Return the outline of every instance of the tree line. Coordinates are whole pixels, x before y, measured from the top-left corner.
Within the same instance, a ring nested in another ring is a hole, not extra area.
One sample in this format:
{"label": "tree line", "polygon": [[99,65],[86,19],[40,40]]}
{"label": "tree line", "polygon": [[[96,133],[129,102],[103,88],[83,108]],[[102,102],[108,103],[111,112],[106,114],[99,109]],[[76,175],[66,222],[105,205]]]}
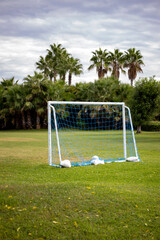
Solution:
{"label": "tree line", "polygon": [[139,132],[141,131],[141,125],[149,119],[154,119],[155,116],[160,117],[160,110],[158,108],[160,101],[160,83],[153,78],[147,79],[148,78],[141,79],[137,82],[135,87],[122,83],[117,79],[113,77],[102,78],[93,82],[85,83],[79,83],[70,86],[60,79],[55,82],[49,81],[45,79],[42,73],[35,73],[34,78],[27,77],[21,85],[14,78],[8,79],[3,79],[0,84],[0,129],[36,129],[47,128],[47,101],[79,101],[123,102],[130,107],[133,117],[133,121]]}
{"label": "tree line", "polygon": [[[89,71],[95,67],[99,78],[93,82],[72,84],[72,75],[79,75],[83,73],[83,67],[79,59],[75,58],[70,54],[67,51],[61,44],[52,44],[47,51],[46,57],[40,56],[39,62],[36,62],[36,66],[39,72],[35,71],[33,76],[29,75],[25,78],[21,84],[13,77],[9,79],[3,79],[0,83],[0,129],[34,129],[47,128],[47,101],[79,101],[124,102],[131,107],[135,124],[139,129],[143,122],[152,117],[159,114],[158,106],[159,92],[159,84],[153,77],[149,79],[145,78],[138,81],[133,88],[133,82],[136,78],[137,72],[142,72],[142,66],[144,65],[140,51],[134,48],[130,49],[123,53],[116,49],[112,52],[108,52],[105,48],[104,52],[101,48],[92,53],[92,56],[90,60],[91,64],[88,68]],[[128,76],[131,81],[131,85],[121,83],[119,79],[120,73],[121,72],[125,74],[125,68],[128,68]],[[107,76],[107,72],[111,72],[111,76]],[[66,76],[68,76],[68,82],[66,82]]]}
{"label": "tree line", "polygon": [[[138,72],[143,72],[142,67],[144,65],[143,58],[141,54],[140,50],[136,50],[135,48],[131,48],[123,53],[119,49],[115,49],[114,52],[108,51],[106,49],[102,50],[100,47],[99,49],[92,52],[92,56],[90,60],[91,64],[88,68],[89,71],[95,68],[98,74],[98,79],[106,77],[108,72],[111,72],[111,76],[115,78],[119,79],[121,73],[126,74],[125,68],[129,69],[128,70],[128,77],[130,80],[132,86]],[[74,58],[61,44],[54,44],[50,45],[50,49],[47,49],[47,53],[45,57],[41,56],[38,62],[36,62],[36,67],[42,72],[43,76],[51,81],[57,82],[57,78],[65,82],[67,73],[68,73],[68,85],[71,85],[72,81],[72,75],[79,75],[83,73],[83,67],[78,58]]]}

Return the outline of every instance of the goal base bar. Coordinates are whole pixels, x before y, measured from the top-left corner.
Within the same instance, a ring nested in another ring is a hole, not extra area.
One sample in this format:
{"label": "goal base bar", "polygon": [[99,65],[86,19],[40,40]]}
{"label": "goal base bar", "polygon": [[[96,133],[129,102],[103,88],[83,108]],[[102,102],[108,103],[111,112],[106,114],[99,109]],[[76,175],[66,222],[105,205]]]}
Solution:
{"label": "goal base bar", "polygon": [[[104,161],[104,163],[108,163],[121,162],[138,162],[142,160],[138,159],[136,160],[138,161],[129,161],[125,159],[108,159],[110,160],[99,159]],[[86,161],[88,162],[72,162],[71,164],[72,168],[74,166],[83,166],[92,165],[91,161]],[[56,167],[57,167],[61,168],[62,166],[61,165],[51,164],[51,166]]]}

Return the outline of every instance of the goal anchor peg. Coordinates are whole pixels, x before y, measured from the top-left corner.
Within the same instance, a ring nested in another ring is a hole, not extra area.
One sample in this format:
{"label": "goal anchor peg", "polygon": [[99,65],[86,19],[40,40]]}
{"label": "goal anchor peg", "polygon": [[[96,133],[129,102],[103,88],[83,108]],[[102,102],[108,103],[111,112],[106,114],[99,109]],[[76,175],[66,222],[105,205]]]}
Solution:
{"label": "goal anchor peg", "polygon": [[128,162],[136,162],[141,161],[137,158],[139,157],[135,157],[131,156],[133,157],[129,157],[125,160]]}
{"label": "goal anchor peg", "polygon": [[71,166],[71,164],[69,160],[63,160],[65,161],[61,161],[60,166],[66,168],[70,168]]}

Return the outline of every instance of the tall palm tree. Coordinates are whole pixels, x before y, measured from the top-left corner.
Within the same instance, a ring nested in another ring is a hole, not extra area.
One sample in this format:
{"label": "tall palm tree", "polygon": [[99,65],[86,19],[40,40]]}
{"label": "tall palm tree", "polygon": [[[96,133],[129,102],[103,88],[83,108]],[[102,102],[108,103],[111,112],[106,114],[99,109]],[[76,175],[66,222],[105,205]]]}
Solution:
{"label": "tall palm tree", "polygon": [[72,81],[72,77],[73,73],[75,75],[81,75],[79,74],[83,73],[83,68],[82,64],[81,64],[79,59],[71,57],[70,57],[68,62],[69,66],[69,70],[68,81],[68,85],[70,86]]}
{"label": "tall palm tree", "polygon": [[69,69],[69,62],[70,54],[64,49],[61,53],[58,59],[57,70],[60,78],[64,83],[66,79],[66,75]]}
{"label": "tall palm tree", "polygon": [[124,66],[125,68],[129,68],[128,71],[128,76],[131,81],[131,86],[133,86],[133,81],[134,81],[136,77],[138,72],[141,72],[142,74],[143,71],[141,67],[142,65],[143,67],[144,63],[142,59],[144,57],[141,54],[140,50],[135,51],[137,50],[135,48],[131,48],[126,51],[125,52],[125,61]]}
{"label": "tall palm tree", "polygon": [[66,50],[67,49],[63,48],[61,44],[51,44],[50,47],[50,49],[47,49],[47,54],[44,59],[41,55],[40,58],[40,59],[37,63],[36,61],[37,68],[41,70],[44,75],[45,79],[47,76],[51,82],[54,77],[54,82],[56,82],[57,78],[58,73],[62,79],[65,81],[65,77],[67,69],[68,71],[67,64],[67,60],[69,55]]}
{"label": "tall palm tree", "polygon": [[54,45],[50,45],[51,50],[47,49],[48,53],[46,56],[46,60],[47,60],[51,75],[52,76],[53,74],[54,79],[54,83],[57,79],[57,76],[59,72],[59,63],[60,63],[64,52],[66,51],[65,48],[63,48],[61,44],[52,44]]}
{"label": "tall palm tree", "polygon": [[115,49],[114,52],[109,52],[109,54],[108,58],[110,62],[111,68],[112,66],[112,76],[117,79],[119,79],[120,73],[120,69],[121,71],[121,72],[125,74],[125,72],[123,68],[124,60],[124,55],[123,53],[118,50],[120,49]]}
{"label": "tall palm tree", "polygon": [[[50,72],[48,64],[46,57],[45,58],[41,56],[40,55],[40,59],[37,63],[36,61],[37,69],[38,69],[42,70],[42,74],[43,73],[45,78],[48,77]],[[52,80],[51,78],[50,80]]]}
{"label": "tall palm tree", "polygon": [[91,69],[96,68],[97,74],[98,72],[98,77],[99,79],[104,77],[107,73],[109,69],[109,65],[108,58],[107,59],[108,55],[107,50],[105,50],[103,51],[100,47],[99,50],[95,50],[95,52],[92,52],[93,55],[90,60],[92,63],[88,68],[88,70],[93,70]]}

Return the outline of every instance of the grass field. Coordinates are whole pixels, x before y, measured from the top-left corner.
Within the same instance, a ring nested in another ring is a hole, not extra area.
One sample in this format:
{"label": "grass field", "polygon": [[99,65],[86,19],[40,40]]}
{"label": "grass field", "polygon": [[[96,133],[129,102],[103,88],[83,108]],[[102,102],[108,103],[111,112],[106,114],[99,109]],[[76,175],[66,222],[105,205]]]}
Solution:
{"label": "grass field", "polygon": [[37,131],[0,131],[0,186],[1,190],[0,199],[0,240],[29,239],[39,240],[70,239],[98,240],[105,239],[160,239],[160,132],[150,133],[144,132],[140,135],[136,135],[137,144],[140,157],[143,161],[136,163],[114,163],[96,166],[76,167],[65,169],[56,168],[48,166],[48,144],[47,131],[43,130]]}

